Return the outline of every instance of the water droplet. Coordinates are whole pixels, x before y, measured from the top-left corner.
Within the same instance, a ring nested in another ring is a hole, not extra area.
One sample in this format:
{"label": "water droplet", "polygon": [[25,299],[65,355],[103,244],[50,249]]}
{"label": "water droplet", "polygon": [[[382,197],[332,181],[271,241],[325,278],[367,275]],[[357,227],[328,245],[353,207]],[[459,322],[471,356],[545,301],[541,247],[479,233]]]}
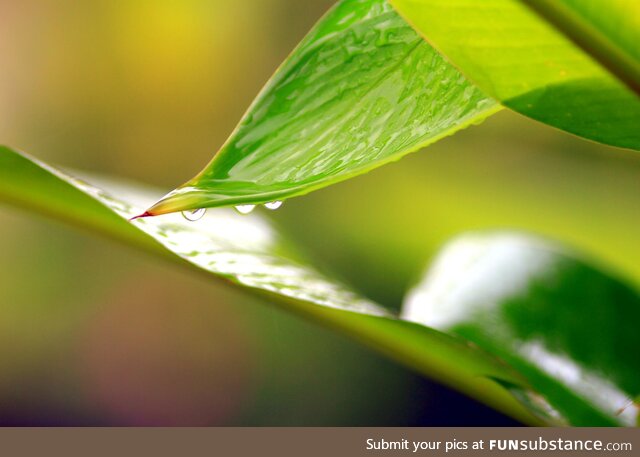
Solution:
{"label": "water droplet", "polygon": [[281,207],[283,203],[282,201],[273,201],[264,204],[265,208],[269,209],[270,210],[275,210]]}
{"label": "water droplet", "polygon": [[206,212],[206,208],[197,208],[199,209],[184,211],[182,212],[182,216],[187,220],[193,222],[194,222],[202,218]]}
{"label": "water droplet", "polygon": [[236,211],[237,211],[241,214],[248,214],[255,209],[255,205],[247,204],[249,205],[241,205],[235,206]]}

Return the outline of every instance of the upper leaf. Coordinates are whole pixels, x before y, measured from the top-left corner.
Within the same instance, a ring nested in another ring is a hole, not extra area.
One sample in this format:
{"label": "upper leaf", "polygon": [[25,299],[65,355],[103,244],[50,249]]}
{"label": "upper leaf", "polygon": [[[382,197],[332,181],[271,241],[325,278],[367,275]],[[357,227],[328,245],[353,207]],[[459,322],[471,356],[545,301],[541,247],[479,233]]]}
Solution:
{"label": "upper leaf", "polygon": [[234,132],[208,166],[193,179],[171,193],[148,211],[147,216],[195,208],[267,202],[295,196],[365,172],[435,141],[487,116],[498,109],[495,103],[486,97],[449,64],[427,43],[383,0],[342,0],[324,17],[285,61],[255,100]]}
{"label": "upper leaf", "polygon": [[640,3],[632,1],[514,0],[485,0],[477,2],[465,0],[390,0],[400,13],[432,44],[484,91],[510,108],[532,118],[583,137],[611,145],[640,150],[640,46]]}

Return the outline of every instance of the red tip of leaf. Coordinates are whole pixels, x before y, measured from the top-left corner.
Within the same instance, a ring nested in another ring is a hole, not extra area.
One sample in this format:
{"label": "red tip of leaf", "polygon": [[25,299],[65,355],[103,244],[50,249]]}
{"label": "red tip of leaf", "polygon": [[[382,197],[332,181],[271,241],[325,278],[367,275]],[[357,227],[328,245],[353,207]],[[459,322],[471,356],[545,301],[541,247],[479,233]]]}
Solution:
{"label": "red tip of leaf", "polygon": [[145,211],[145,212],[139,215],[133,217],[128,220],[131,221],[132,221],[136,219],[141,218],[153,216],[155,215],[149,212],[150,211]]}

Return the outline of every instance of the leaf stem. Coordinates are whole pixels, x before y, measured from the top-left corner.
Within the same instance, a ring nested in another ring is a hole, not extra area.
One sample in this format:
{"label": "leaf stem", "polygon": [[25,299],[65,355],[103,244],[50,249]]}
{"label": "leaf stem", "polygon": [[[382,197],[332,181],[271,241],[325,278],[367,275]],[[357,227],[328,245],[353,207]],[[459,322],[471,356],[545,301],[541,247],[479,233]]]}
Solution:
{"label": "leaf stem", "polygon": [[560,1],[556,0],[519,0],[552,25],[560,32],[582,49],[622,82],[637,95],[640,96],[640,64],[595,27],[587,22]]}

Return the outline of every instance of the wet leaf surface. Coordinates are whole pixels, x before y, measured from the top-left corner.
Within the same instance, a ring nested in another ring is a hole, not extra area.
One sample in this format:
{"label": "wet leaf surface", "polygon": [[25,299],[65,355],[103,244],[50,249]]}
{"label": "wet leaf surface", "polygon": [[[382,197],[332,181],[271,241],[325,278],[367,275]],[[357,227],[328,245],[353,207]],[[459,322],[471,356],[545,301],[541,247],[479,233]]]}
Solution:
{"label": "wet leaf surface", "polygon": [[477,2],[462,0],[390,0],[400,13],[439,51],[487,94],[495,98],[511,109],[542,122],[583,137],[610,145],[640,150],[640,56],[638,52],[640,3],[625,0],[580,2],[571,0],[542,1],[514,0],[492,0]]}
{"label": "wet leaf surface", "polygon": [[204,207],[264,203],[296,196],[366,172],[434,142],[495,112],[499,107],[451,66],[400,17],[385,0],[342,0],[324,17],[285,61],[255,100],[234,132],[208,166],[194,178],[168,195],[148,211],[152,215]]}

